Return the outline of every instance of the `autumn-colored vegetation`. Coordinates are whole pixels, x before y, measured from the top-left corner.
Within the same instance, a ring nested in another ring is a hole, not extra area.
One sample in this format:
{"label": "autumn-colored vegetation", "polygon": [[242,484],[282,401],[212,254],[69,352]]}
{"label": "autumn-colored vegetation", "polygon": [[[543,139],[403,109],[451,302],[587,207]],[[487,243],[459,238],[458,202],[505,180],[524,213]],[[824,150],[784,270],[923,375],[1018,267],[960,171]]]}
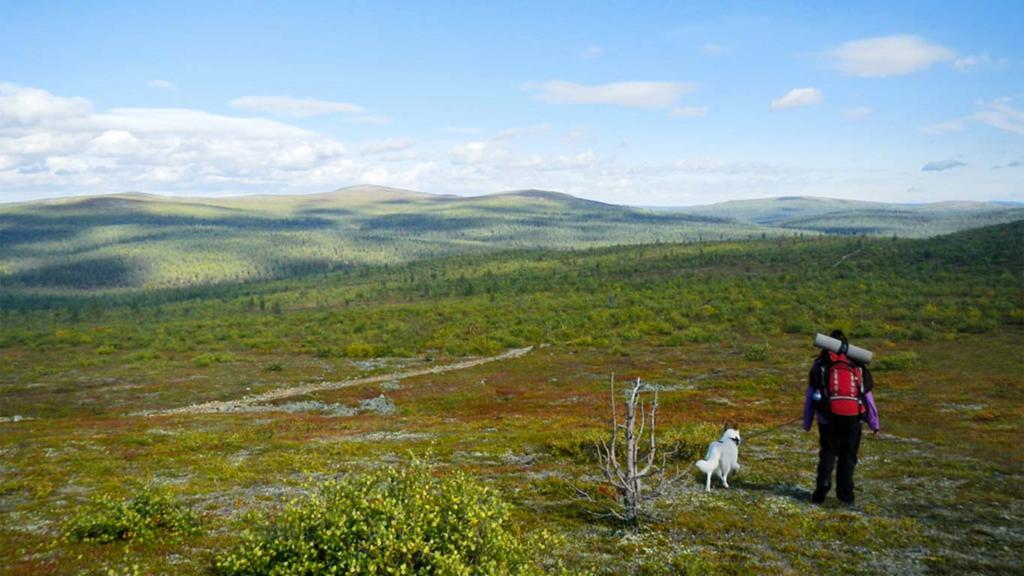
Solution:
{"label": "autumn-colored vegetation", "polygon": [[[11,290],[0,298],[0,571],[15,574],[114,572],[201,574],[229,570],[231,559],[249,558],[259,542],[272,542],[274,526],[298,530],[314,520],[316,486],[366,477],[371,493],[387,475],[378,468],[408,469],[416,460],[430,465],[420,480],[441,499],[451,478],[503,503],[499,530],[528,539],[552,534],[549,551],[535,556],[511,546],[508,558],[534,569],[616,574],[1011,573],[1023,565],[1024,465],[1017,447],[1024,403],[1020,344],[1024,329],[1024,221],[924,240],[880,238],[780,238],[596,248],[576,251],[518,250],[486,255],[456,255],[385,266],[376,265],[260,283],[58,296]],[[817,438],[782,424],[800,414],[813,333],[838,327],[877,355],[876,390],[884,434],[863,441],[855,511],[809,505]],[[594,441],[607,433],[608,376],[624,381],[638,377],[659,387],[659,447],[676,482],[649,508],[639,529],[625,527],[607,515],[616,494],[601,481]],[[448,373],[323,390],[228,413],[152,415],[153,411],[212,400],[229,400],[296,385],[397,372],[528,345],[535,348],[523,357]],[[738,421],[745,436],[762,430],[741,448],[742,469],[726,489],[705,495],[692,464],[726,419]],[[201,530],[167,530],[164,510],[186,514]],[[402,511],[414,533],[425,507]],[[357,409],[383,395],[389,411]],[[340,487],[330,498],[356,498]],[[151,489],[160,499],[139,499]]]}

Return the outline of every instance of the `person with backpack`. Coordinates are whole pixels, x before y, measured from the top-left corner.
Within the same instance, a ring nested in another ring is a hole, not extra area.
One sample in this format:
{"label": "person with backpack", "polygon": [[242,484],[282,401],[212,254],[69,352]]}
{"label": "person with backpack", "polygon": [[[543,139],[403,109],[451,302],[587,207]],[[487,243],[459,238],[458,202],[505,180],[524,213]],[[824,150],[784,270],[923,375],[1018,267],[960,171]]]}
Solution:
{"label": "person with backpack", "polygon": [[872,392],[873,380],[869,368],[847,357],[848,341],[841,330],[833,330],[831,337],[841,341],[842,345],[838,352],[823,350],[811,367],[804,405],[803,429],[809,431],[815,414],[819,430],[820,446],[816,485],[811,500],[815,503],[822,503],[831,488],[832,471],[836,467],[836,496],[842,502],[850,506],[854,505],[854,474],[861,435],[861,421],[866,420],[873,433],[877,434],[880,428],[879,417]]}

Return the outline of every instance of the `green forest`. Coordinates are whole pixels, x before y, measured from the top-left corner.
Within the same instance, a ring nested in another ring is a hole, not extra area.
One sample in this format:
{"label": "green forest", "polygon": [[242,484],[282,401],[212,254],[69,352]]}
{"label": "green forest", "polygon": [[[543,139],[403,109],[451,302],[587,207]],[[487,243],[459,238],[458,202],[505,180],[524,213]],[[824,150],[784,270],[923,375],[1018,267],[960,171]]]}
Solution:
{"label": "green forest", "polygon": [[605,204],[554,192],[526,191],[475,197],[444,196],[377,187],[357,187],[326,194],[246,198],[180,198],[135,194],[110,195],[0,206],[0,292],[47,294],[153,291],[220,284],[236,284],[344,270],[365,265],[395,265],[448,255],[483,254],[516,249],[573,249],[642,244],[809,237],[825,234],[888,237],[931,236],[1022,219],[1024,207],[991,203],[892,205],[809,198],[785,198],[660,211]]}

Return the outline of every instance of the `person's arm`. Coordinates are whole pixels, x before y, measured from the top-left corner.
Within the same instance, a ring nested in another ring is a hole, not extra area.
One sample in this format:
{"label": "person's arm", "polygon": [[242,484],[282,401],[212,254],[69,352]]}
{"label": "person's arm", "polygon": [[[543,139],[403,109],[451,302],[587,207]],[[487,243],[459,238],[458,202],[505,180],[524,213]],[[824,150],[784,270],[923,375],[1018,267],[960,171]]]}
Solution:
{"label": "person's arm", "polygon": [[867,366],[863,366],[862,369],[863,376],[865,389],[869,392],[873,390],[873,377],[871,372]]}
{"label": "person's arm", "polygon": [[869,391],[865,394],[866,412],[866,419],[871,430],[876,433],[880,430],[880,421],[876,405],[874,400],[873,393]]}
{"label": "person's arm", "polygon": [[811,368],[808,379],[808,384],[805,395],[805,401],[803,411],[803,428],[806,432],[810,430],[815,410],[813,395],[815,389],[814,382],[816,376],[818,372],[818,367],[816,362]]}

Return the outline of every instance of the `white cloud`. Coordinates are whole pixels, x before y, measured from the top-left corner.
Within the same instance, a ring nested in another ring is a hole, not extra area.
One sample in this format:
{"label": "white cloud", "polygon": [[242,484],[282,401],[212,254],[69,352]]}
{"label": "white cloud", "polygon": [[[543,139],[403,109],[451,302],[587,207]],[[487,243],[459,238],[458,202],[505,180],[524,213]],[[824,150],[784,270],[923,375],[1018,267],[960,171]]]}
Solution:
{"label": "white cloud", "polygon": [[837,68],[846,74],[865,77],[879,77],[903,75],[927,69],[937,63],[952,63],[957,56],[954,50],[928,42],[922,38],[911,35],[893,35],[888,36],[868,38],[845,43],[831,53]]}
{"label": "white cloud", "polygon": [[384,125],[389,124],[393,121],[391,117],[376,115],[363,115],[351,117],[346,119],[345,122],[353,124],[378,125]]}
{"label": "white cloud", "polygon": [[233,107],[239,109],[287,116],[302,117],[316,116],[337,113],[361,113],[365,110],[360,106],[349,103],[328,101],[312,98],[298,98],[287,96],[247,96],[232,100],[228,103]]}
{"label": "white cloud", "polygon": [[530,126],[506,128],[497,133],[494,137],[495,140],[505,140],[519,138],[519,137],[549,133],[552,129],[551,124],[539,124]]}
{"label": "white cloud", "polygon": [[[25,200],[47,196],[137,190],[160,193],[201,194],[316,192],[365,181],[432,192],[478,194],[526,188],[553,189],[604,201],[650,205],[698,204],[727,199],[788,195],[830,195],[882,200],[907,197],[907,189],[925,175],[915,169],[866,169],[864,164],[828,168],[808,157],[809,167],[779,165],[742,157],[659,161],[637,150],[615,147],[621,137],[625,147],[629,134],[618,134],[602,141],[599,130],[573,142],[560,128],[546,137],[531,139],[468,137],[456,145],[444,139],[413,143],[402,137],[371,141],[350,148],[328,135],[266,118],[232,116],[187,109],[117,108],[96,110],[87,100],[57,96],[43,90],[7,85],[0,92],[0,201]],[[952,170],[929,180],[928,199],[960,199],[971,184],[971,170]],[[990,115],[972,119],[1012,127],[1014,104],[1008,99],[979,104],[978,112]],[[1020,198],[1019,187],[1010,175],[984,192],[987,197]],[[32,114],[14,103],[33,101]]]}
{"label": "white cloud", "polygon": [[926,172],[938,172],[950,170],[968,165],[960,160],[952,159],[937,161],[932,161],[928,162],[922,167],[921,171]]}
{"label": "white cloud", "polygon": [[974,120],[1005,131],[1024,136],[1024,110],[1014,107],[1009,98],[1001,98],[990,102],[982,103],[982,110],[972,115]]}
{"label": "white cloud", "polygon": [[597,85],[585,85],[564,81],[555,80],[542,83],[526,85],[528,89],[540,90],[538,98],[550,102],[588,104],[605,104],[644,108],[666,108],[672,106],[684,94],[694,91],[696,88],[693,84],[678,82],[631,81]]}
{"label": "white cloud", "polygon": [[583,138],[587,135],[587,130],[581,127],[577,127],[569,130],[565,133],[565,137],[568,141],[573,142],[577,141]]}
{"label": "white cloud", "polygon": [[708,107],[689,106],[675,107],[671,114],[674,117],[680,117],[689,118],[702,117],[706,116],[709,111]]}
{"label": "white cloud", "polygon": [[97,156],[122,156],[136,154],[142,151],[142,143],[133,135],[129,132],[121,130],[107,130],[102,133],[91,140],[86,149],[88,153]]}
{"label": "white cloud", "polygon": [[406,151],[413,146],[413,139],[405,137],[391,138],[369,142],[362,146],[360,152],[364,155],[374,155],[391,154]]}
{"label": "white cloud", "polygon": [[480,164],[487,160],[493,161],[506,155],[505,150],[491,143],[480,141],[471,141],[456,145],[450,150],[451,162],[454,164],[460,164],[469,165]]}
{"label": "white cloud", "polygon": [[875,112],[875,109],[867,106],[859,106],[857,107],[846,108],[842,110],[842,114],[847,118],[853,120],[863,119],[871,115]]}
{"label": "white cloud", "polygon": [[592,45],[580,52],[580,57],[585,60],[589,60],[594,59],[602,55],[604,51],[602,47],[597,45]]}
{"label": "white cloud", "polygon": [[272,120],[257,118],[243,118],[219,115],[192,109],[158,108],[113,108],[107,112],[94,114],[82,119],[70,121],[66,126],[83,130],[118,129],[138,133],[157,135],[170,133],[197,136],[205,135],[260,139],[275,138],[311,138],[317,136],[314,132]]}
{"label": "white cloud", "polygon": [[953,61],[952,67],[959,72],[965,73],[977,70],[999,70],[1005,68],[1010,62],[1005,58],[992,58],[988,52],[976,55],[969,55],[960,57]]}
{"label": "white cloud", "polygon": [[795,88],[779,99],[772,100],[771,105],[771,109],[785,109],[815,105],[823,103],[824,98],[822,92],[816,88],[810,87],[804,88]]}
{"label": "white cloud", "polygon": [[7,83],[0,83],[0,127],[26,125],[51,122],[67,118],[78,117],[89,114],[91,110],[91,104],[83,98],[66,98],[53,95],[44,90],[23,87]]}
{"label": "white cloud", "polygon": [[759,175],[778,174],[792,171],[792,169],[779,165],[750,161],[745,162],[727,161],[706,158],[688,159],[684,158],[675,162],[671,167],[672,170],[693,174],[710,174],[733,175],[750,174]]}
{"label": "white cloud", "polygon": [[178,90],[175,84],[167,80],[159,79],[152,79],[147,84],[149,87],[164,90],[171,91]]}
{"label": "white cloud", "polygon": [[939,135],[962,131],[965,127],[965,123],[963,119],[955,119],[950,121],[928,124],[923,126],[919,129],[923,134],[932,135]]}
{"label": "white cloud", "polygon": [[[15,189],[20,191],[43,190],[70,193],[86,193],[132,189],[163,191],[183,190],[209,192],[220,190],[243,191],[273,183],[281,188],[301,188],[317,181],[317,173],[332,187],[343,174],[352,179],[352,169],[346,168],[345,145],[316,132],[261,118],[239,118],[186,109],[124,108],[96,111],[85,99],[60,97],[43,90],[7,84],[0,87],[0,153],[3,157],[3,169],[0,173],[0,192]],[[296,175],[296,171],[318,171]]]}

